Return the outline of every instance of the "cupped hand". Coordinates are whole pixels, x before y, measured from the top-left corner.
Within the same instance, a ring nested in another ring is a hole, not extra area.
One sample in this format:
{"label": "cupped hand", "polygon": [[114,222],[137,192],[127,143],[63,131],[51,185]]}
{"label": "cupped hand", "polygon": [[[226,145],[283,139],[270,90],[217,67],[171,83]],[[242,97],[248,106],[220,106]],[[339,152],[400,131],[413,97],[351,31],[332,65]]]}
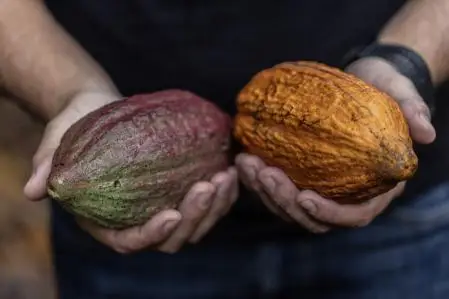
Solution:
{"label": "cupped hand", "polygon": [[[403,192],[406,182],[401,182],[394,188],[388,192],[360,204],[340,204],[336,202],[322,197],[310,190],[299,190],[283,171],[275,167],[268,167],[260,158],[242,152],[236,158],[236,165],[242,182],[250,189],[256,192],[264,203],[272,212],[289,221],[296,221],[311,232],[320,233],[326,232],[334,226],[343,227],[359,227],[368,225],[397,197]],[[388,94],[397,101],[409,126],[412,139],[417,143],[426,144],[432,143],[437,135],[430,121],[430,114],[429,109],[410,80],[396,71],[394,67],[381,58],[363,58],[350,65],[346,70]]]}
{"label": "cupped hand", "polygon": [[233,166],[224,171],[218,173],[209,181],[197,182],[185,196],[178,209],[162,210],[143,225],[121,230],[113,230],[100,227],[86,220],[79,219],[78,223],[95,238],[120,253],[130,253],[144,249],[150,249],[168,253],[174,253],[178,251],[187,243],[195,243],[205,236],[214,225],[230,210],[238,195],[237,171]]}
{"label": "cupped hand", "polygon": [[[146,249],[150,249],[168,253],[173,253],[179,250],[184,244],[198,242],[213,227],[215,223],[229,211],[238,196],[238,187],[237,172],[234,166],[218,173],[209,181],[197,182],[190,190],[183,200],[178,209],[164,210],[154,216],[144,225],[121,230],[106,229],[96,225],[84,219],[77,219],[80,227],[89,233],[96,239],[119,253],[130,253]],[[72,124],[88,113],[113,101],[122,100],[119,96],[102,93],[87,92],[76,95],[68,104],[47,126],[38,149],[33,158],[33,172],[24,189],[25,195],[31,200],[40,200],[46,196],[46,185],[49,174],[54,153],[58,146],[63,135]]]}

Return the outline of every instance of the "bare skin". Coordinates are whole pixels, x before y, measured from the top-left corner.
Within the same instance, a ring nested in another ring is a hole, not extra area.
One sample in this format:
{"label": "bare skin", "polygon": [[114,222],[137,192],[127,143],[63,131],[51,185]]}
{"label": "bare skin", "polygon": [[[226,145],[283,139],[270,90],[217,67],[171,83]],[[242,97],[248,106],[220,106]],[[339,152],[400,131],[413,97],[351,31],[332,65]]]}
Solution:
{"label": "bare skin", "polygon": [[447,57],[449,50],[449,37],[447,33],[449,29],[449,21],[448,17],[449,11],[449,0],[410,0],[386,25],[379,35],[378,40],[384,43],[391,43],[403,45],[412,48],[423,56],[429,66],[434,83],[438,85],[442,82],[447,80],[449,75],[449,60]]}

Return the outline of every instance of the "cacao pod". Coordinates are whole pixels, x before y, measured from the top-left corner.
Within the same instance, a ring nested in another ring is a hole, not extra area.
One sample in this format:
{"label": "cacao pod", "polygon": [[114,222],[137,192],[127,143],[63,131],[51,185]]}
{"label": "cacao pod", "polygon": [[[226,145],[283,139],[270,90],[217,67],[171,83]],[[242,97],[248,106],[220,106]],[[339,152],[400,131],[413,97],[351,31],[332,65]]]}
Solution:
{"label": "cacao pod", "polygon": [[313,190],[322,196],[343,203],[356,203],[372,198],[393,188],[398,182],[410,179],[417,169],[418,160],[413,148],[408,126],[397,103],[389,96],[352,75],[321,63],[309,61],[281,63],[257,73],[240,92],[237,98],[238,113],[235,118],[234,136],[243,145],[247,152],[258,156],[269,165],[283,170],[299,189]]}
{"label": "cacao pod", "polygon": [[231,134],[231,118],[210,102],[190,92],[181,90],[166,90],[148,94],[140,94],[107,105],[90,113],[72,125],[64,135],[53,159],[52,167],[47,186],[49,195],[71,213],[91,220],[104,227],[119,229],[142,224],[163,209],[176,208],[194,183],[203,180],[208,180],[217,172],[224,170],[228,165],[228,152]]}

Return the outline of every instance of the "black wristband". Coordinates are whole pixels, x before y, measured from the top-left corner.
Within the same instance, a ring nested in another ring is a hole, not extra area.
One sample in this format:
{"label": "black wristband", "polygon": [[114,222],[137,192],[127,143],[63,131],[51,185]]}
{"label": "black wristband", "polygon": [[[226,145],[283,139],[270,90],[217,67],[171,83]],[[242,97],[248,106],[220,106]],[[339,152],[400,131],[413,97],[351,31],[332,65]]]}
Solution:
{"label": "black wristband", "polygon": [[414,84],[420,95],[428,106],[432,115],[433,115],[435,109],[434,88],[431,78],[430,71],[424,59],[417,53],[411,49],[403,46],[374,43],[366,47],[357,48],[349,52],[344,58],[343,63],[344,67],[358,59],[366,57],[379,57],[385,59],[395,67],[397,71],[411,80]]}

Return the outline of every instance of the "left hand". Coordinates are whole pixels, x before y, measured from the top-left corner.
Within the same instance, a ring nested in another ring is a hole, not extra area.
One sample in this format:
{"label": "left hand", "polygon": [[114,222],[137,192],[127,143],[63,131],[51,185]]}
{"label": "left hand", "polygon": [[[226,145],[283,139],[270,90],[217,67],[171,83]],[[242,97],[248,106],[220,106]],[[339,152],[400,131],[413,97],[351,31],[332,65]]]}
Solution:
{"label": "left hand", "polygon": [[[405,182],[401,182],[393,189],[388,192],[361,204],[343,205],[322,197],[310,190],[298,190],[290,179],[280,169],[269,167],[258,157],[242,153],[237,156],[236,161],[240,176],[245,185],[256,192],[271,211],[285,219],[296,221],[312,232],[327,232],[332,225],[339,226],[358,227],[367,225],[387,207],[393,199],[399,196],[404,190]],[[355,75],[393,97],[399,104],[402,112],[408,123],[412,139],[417,143],[426,144],[432,143],[437,135],[430,121],[430,111],[410,80],[398,72],[387,62],[380,58],[363,58],[351,64],[346,71]]]}

